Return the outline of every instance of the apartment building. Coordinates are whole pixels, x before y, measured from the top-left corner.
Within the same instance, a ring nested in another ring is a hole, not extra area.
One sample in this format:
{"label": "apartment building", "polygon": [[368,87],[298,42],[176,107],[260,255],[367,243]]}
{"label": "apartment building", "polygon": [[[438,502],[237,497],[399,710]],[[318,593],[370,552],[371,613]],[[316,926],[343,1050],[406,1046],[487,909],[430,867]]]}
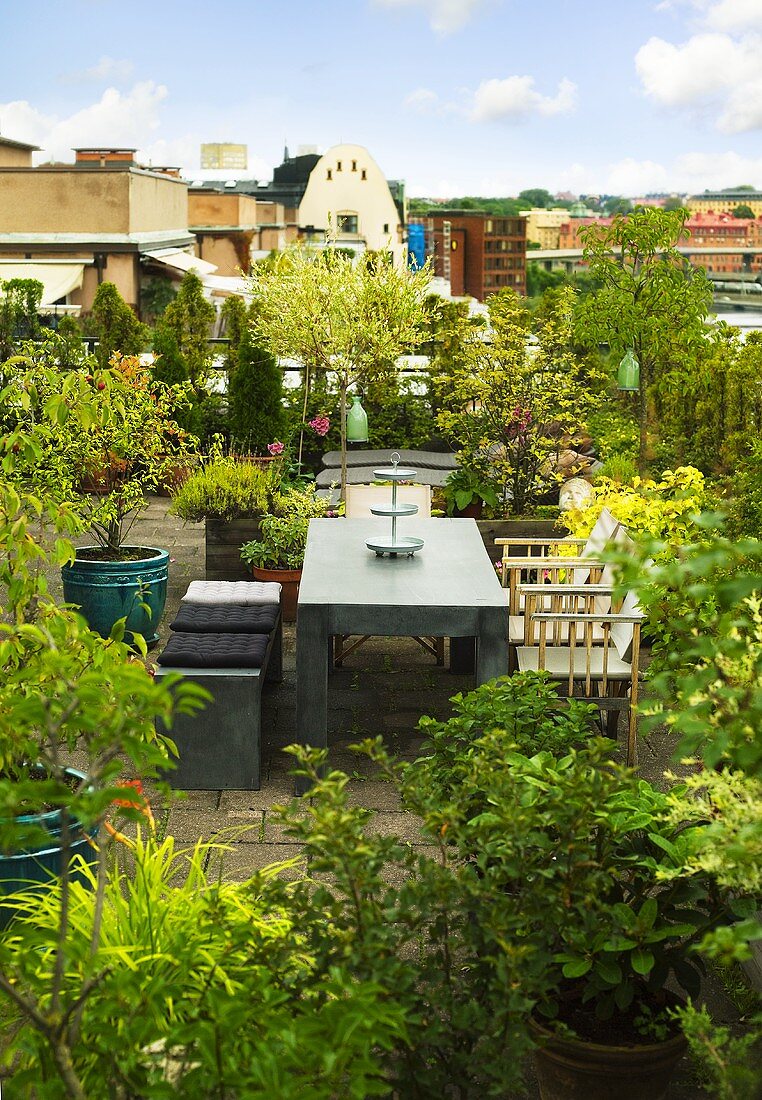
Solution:
{"label": "apartment building", "polygon": [[478,211],[439,210],[413,221],[424,226],[427,255],[433,259],[435,276],[449,280],[452,293],[455,297],[469,295],[481,301],[505,287],[510,287],[522,294],[526,294],[526,219],[522,217],[497,217]]}
{"label": "apartment building", "polygon": [[105,147],[75,150],[75,164],[31,166],[32,145],[22,149],[23,163],[6,163],[16,144],[4,139],[0,154],[0,280],[17,277],[38,278],[44,285],[43,305],[89,309],[100,282],[113,281],[126,301],[137,309],[145,270],[152,265],[165,270],[184,270],[194,261],[195,239],[188,229],[187,183],[180,179],[178,169],[145,169],[135,162],[135,150]]}

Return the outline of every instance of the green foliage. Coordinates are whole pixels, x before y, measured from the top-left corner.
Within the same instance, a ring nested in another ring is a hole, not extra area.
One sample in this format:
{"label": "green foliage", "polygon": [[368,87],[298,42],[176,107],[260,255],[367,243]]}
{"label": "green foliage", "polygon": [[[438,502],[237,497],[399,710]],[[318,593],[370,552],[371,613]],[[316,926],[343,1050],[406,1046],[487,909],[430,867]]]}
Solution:
{"label": "green foliage", "polygon": [[[75,1096],[125,1095],[159,1099],[179,1095],[190,1100],[219,1096],[327,1100],[338,1095],[356,1100],[388,1093],[381,1063],[386,1051],[406,1040],[405,1008],[375,983],[360,979],[346,966],[325,966],[310,947],[323,914],[307,899],[303,908],[295,905],[271,868],[245,883],[225,884],[217,876],[224,845],[199,843],[189,851],[178,850],[170,837],[161,844],[139,838],[106,883],[98,912],[93,891],[74,885],[69,889],[65,973],[56,979],[62,901],[60,888],[52,888],[42,905],[29,899],[26,917],[15,924],[13,936],[0,944],[2,969],[30,1002],[43,1005],[51,987],[58,987],[57,1006],[63,1041],[28,1018],[11,1042],[17,1061],[12,1082],[19,1096],[28,1088],[43,1100]],[[68,1074],[83,1091],[67,1089],[61,1063],[64,1050],[69,1061]],[[43,1020],[53,1019],[53,1010],[44,1009]]]}
{"label": "green foliage", "polygon": [[217,456],[197,470],[174,493],[170,511],[184,520],[197,522],[206,518],[230,520],[261,515],[269,511],[280,486],[282,474],[279,462],[268,463],[265,468],[251,463],[240,463],[231,458]]}
{"label": "green foliage", "polygon": [[234,373],[237,363],[237,353],[243,337],[248,331],[248,309],[243,299],[235,295],[231,295],[224,299],[221,311],[221,315],[224,327],[224,334],[228,340],[225,368],[229,377]]}
{"label": "green foliage", "polygon": [[160,322],[154,330],[153,339],[153,346],[154,362],[151,370],[154,378],[167,385],[175,385],[189,381],[189,375],[186,363],[181,353],[177,339],[173,331],[167,326]]}
{"label": "green foliage", "polygon": [[595,391],[599,381],[595,368],[582,367],[572,343],[572,292],[568,288],[556,294],[536,322],[536,333],[531,333],[532,317],[514,291],[502,291],[489,299],[490,333],[489,342],[476,335],[465,345],[465,360],[452,369],[449,406],[440,410],[437,423],[459,449],[459,465],[474,470],[483,480],[492,483],[504,508],[514,515],[521,515],[543,494],[562,479],[556,468],[559,452],[570,447],[584,434],[586,416],[599,400]]}
{"label": "green foliage", "polygon": [[176,292],[172,279],[161,277],[152,277],[142,282],[140,292],[140,302],[141,316],[154,323],[174,299]]}
{"label": "green foliage", "polygon": [[729,532],[737,537],[747,537],[762,538],[762,440],[753,440],[749,453],[740,463],[729,482],[728,490],[731,495],[726,504],[728,510]]}
{"label": "green foliage", "polygon": [[91,313],[91,321],[98,343],[95,353],[99,367],[106,369],[115,352],[125,356],[135,356],[142,352],[146,344],[148,336],[148,328],[139,322],[133,310],[122,298],[114,283],[104,282],[99,285],[94,298]]}
{"label": "green foliage", "polygon": [[62,368],[74,369],[82,366],[87,358],[88,354],[79,325],[74,317],[66,315],[58,319],[55,331],[59,342],[58,358]]}
{"label": "green foliage", "polygon": [[346,393],[351,384],[365,385],[386,370],[402,352],[419,342],[424,315],[423,302],[431,274],[427,268],[417,272],[397,267],[383,255],[363,257],[358,263],[330,248],[315,252],[296,247],[281,254],[270,268],[255,268],[248,282],[253,296],[253,331],[277,357],[293,357],[304,365],[307,390],[314,370],[333,373],[338,388],[342,454],[342,488],[346,483]]}
{"label": "green foliage", "polygon": [[626,215],[633,211],[633,204],[628,198],[620,196],[608,196],[603,203],[603,210],[608,215]]}
{"label": "green foliage", "polygon": [[329,499],[316,496],[314,487],[301,489],[289,487],[275,497],[273,503],[274,514],[264,515],[260,523],[261,534],[259,539],[245,544],[241,547],[241,557],[244,562],[263,569],[300,569],[303,564],[310,518],[323,518],[331,511]]}
{"label": "green foliage", "polygon": [[608,345],[616,361],[630,348],[640,364],[640,470],[644,473],[649,456],[649,435],[654,417],[649,405],[652,384],[658,383],[669,369],[681,364],[687,370],[704,341],[706,319],[712,300],[712,287],[704,272],[694,269],[677,250],[677,243],[683,238],[688,214],[685,210],[666,211],[659,208],[638,208],[628,215],[616,214],[609,228],[596,223],[579,230],[585,247],[584,256],[591,276],[600,284],[597,290],[579,302],[576,331],[591,346]]}
{"label": "green foliage", "polygon": [[496,487],[472,468],[459,467],[450,473],[445,481],[442,492],[448,515],[452,515],[456,510],[462,511],[475,502],[483,502],[495,509],[499,508]]}
{"label": "green foliage", "polygon": [[600,460],[605,462],[615,456],[637,459],[638,447],[638,426],[636,413],[620,400],[612,399],[604,403],[598,408],[592,411],[588,419],[588,427],[595,444],[596,452]]}
{"label": "green foliage", "polygon": [[762,1071],[760,1048],[762,1041],[762,1014],[756,1014],[743,1035],[733,1035],[729,1028],[714,1024],[706,1008],[696,1008],[692,1003],[679,1011],[677,1017],[689,1044],[691,1054],[703,1070],[712,1095],[719,1100],[758,1100],[760,1075]]}
{"label": "green foliage", "polygon": [[12,279],[5,281],[0,280],[0,362],[11,356],[19,342],[38,337],[40,329],[38,312],[44,288],[40,281],[32,279]]}
{"label": "green foliage", "polygon": [[748,204],[740,203],[733,209],[732,213],[734,218],[749,218],[754,219],[755,215],[753,210]]}
{"label": "green foliage", "polygon": [[[447,724],[424,720],[421,727],[432,735],[428,753],[404,771],[403,784],[407,804],[424,819],[426,832],[443,837],[451,859],[464,862],[501,901],[504,939],[520,949],[523,990],[536,997],[543,1013],[554,1017],[563,998],[573,992],[602,1020],[660,994],[671,973],[689,993],[699,989],[695,945],[731,910],[748,913],[750,889],[744,886],[745,899],[722,887],[708,869],[699,869],[693,855],[701,846],[702,824],[692,819],[690,829],[672,822],[672,814],[690,817],[690,802],[679,787],[663,795],[633,773],[610,763],[611,743],[590,736],[593,709],[577,702],[567,711],[540,674],[524,674],[519,680],[487,685],[466,700],[456,699],[456,716]],[[538,728],[546,747],[536,752],[532,729]]]}
{"label": "green foliage", "polygon": [[526,204],[531,208],[549,208],[556,204],[552,194],[543,188],[532,188],[520,192],[518,198],[522,203]]}
{"label": "green foliage", "polygon": [[[0,458],[5,476],[14,483],[61,502],[75,501],[86,526],[111,558],[118,558],[131,518],[146,505],[145,492],[154,490],[183,457],[194,450],[195,441],[174,420],[175,411],[188,399],[185,391],[156,383],[137,358],[113,356],[111,366],[100,370],[91,356],[75,371],[59,361],[60,342],[51,337],[45,344],[32,345],[2,366],[2,422],[7,434],[0,443]],[[88,478],[101,490],[97,497],[86,493]]]}
{"label": "green foliage", "polygon": [[637,591],[639,602],[655,629],[654,653],[658,661],[658,674],[652,677],[650,695],[655,696],[643,720],[645,730],[663,722],[680,736],[678,751],[684,755],[700,754],[708,768],[731,766],[757,776],[762,768],[762,651],[762,544],[754,540],[733,541],[711,532],[696,531],[692,543],[681,546],[645,543],[644,552],[658,561],[645,572],[633,559],[623,562],[623,582]]}
{"label": "green foliage", "polygon": [[564,513],[564,521],[572,537],[585,538],[590,534],[603,508],[607,508],[626,528],[631,537],[648,536],[666,541],[672,547],[690,540],[697,534],[696,519],[708,505],[710,498],[703,475],[692,467],[681,467],[674,471],[666,470],[659,481],[635,477],[630,485],[601,476],[596,480],[594,499],[582,509],[571,509]]}
{"label": "green foliage", "polygon": [[682,461],[691,462],[709,475],[733,472],[762,430],[762,340],[759,333],[752,333],[743,341],[737,329],[718,325],[695,357],[686,363],[675,365],[660,378],[654,390],[662,435]]}
{"label": "green foliage", "polygon": [[256,343],[247,326],[243,332],[236,351],[236,366],[228,377],[229,413],[229,427],[231,444],[235,450],[253,454],[264,453],[267,444],[280,437],[284,424],[282,401],[283,377],[277,358],[261,345]]}
{"label": "green foliage", "polygon": [[164,311],[161,323],[174,337],[186,368],[187,374],[197,391],[202,387],[210,361],[208,342],[211,327],[215,318],[215,308],[204,296],[202,282],[196,273],[190,270],[184,276],[177,294]]}
{"label": "green foliage", "polygon": [[[69,971],[70,904],[80,891],[68,859],[83,824],[94,836],[93,894],[87,900],[92,912],[98,914],[106,879],[108,835],[102,825],[107,811],[135,821],[144,809],[141,797],[121,778],[125,769],[149,779],[168,764],[172,741],[156,733],[155,722],[172,723],[173,705],[185,713],[196,709],[206,694],[191,684],[180,685],[176,678],[157,683],[123,643],[124,619],[106,640],[89,630],[83,618],[53,602],[46,588],[45,571],[74,557],[68,536],[78,532],[81,526],[72,510],[18,491],[4,480],[0,482],[0,577],[5,593],[5,615],[0,625],[0,821],[3,852],[18,852],[42,839],[61,850],[61,875],[49,892],[42,885],[24,897],[6,894],[0,904],[7,919],[21,908],[38,916],[47,910],[53,896],[58,899],[57,920],[44,939],[50,968],[42,967],[43,942],[38,934],[19,937],[17,923],[0,940],[0,992],[16,1023],[4,1037],[21,1057],[26,1038],[38,1041],[46,1069],[42,1075],[37,1062],[33,1088],[43,1096],[84,1096],[70,1057],[79,1022],[70,999],[61,1010],[72,975]],[[22,808],[25,815],[58,809],[61,834],[32,833],[25,820],[17,816]],[[74,751],[85,778],[73,787],[65,780],[64,763]],[[92,941],[82,941],[81,954],[92,954],[97,946],[99,922],[94,922]],[[27,1094],[22,1072],[17,1095]],[[122,812],[115,807],[126,799]]]}

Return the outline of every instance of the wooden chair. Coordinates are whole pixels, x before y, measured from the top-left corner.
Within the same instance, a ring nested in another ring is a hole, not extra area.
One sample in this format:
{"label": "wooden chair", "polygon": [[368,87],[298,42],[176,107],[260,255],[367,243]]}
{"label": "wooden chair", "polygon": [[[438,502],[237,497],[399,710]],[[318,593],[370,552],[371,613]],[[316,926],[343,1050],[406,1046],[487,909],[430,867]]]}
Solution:
{"label": "wooden chair", "polygon": [[[616,737],[619,711],[626,710],[628,714],[626,757],[628,765],[635,765],[637,757],[637,722],[636,707],[638,695],[641,614],[634,594],[628,594],[617,609],[603,612],[596,610],[596,601],[611,599],[611,587],[606,585],[522,585],[525,608],[525,643],[515,648],[519,671],[546,671],[552,680],[565,688],[567,694],[593,703],[608,714],[606,726],[609,736]],[[556,601],[549,609],[547,601]]]}
{"label": "wooden chair", "polygon": [[[387,485],[349,485],[345,486],[345,514],[347,518],[364,518],[372,516],[371,506],[389,504],[390,491]],[[431,487],[426,484],[400,485],[398,492],[401,502],[418,505],[418,517],[429,519],[431,515]],[[368,640],[370,636],[359,636],[350,642],[351,635],[335,635],[333,643],[333,658],[335,666],[341,666],[345,658]],[[435,657],[437,665],[444,665],[444,638],[413,637],[415,641],[425,650]]]}

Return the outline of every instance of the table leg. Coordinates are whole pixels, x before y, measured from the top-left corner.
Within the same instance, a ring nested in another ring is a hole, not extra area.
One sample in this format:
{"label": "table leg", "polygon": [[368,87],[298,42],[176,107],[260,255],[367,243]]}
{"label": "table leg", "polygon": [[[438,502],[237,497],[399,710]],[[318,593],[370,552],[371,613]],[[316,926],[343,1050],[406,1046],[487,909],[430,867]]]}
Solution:
{"label": "table leg", "polygon": [[473,673],[475,668],[476,640],[472,635],[464,637],[450,637],[450,673],[462,675]]}
{"label": "table leg", "polygon": [[[327,746],[328,646],[328,608],[306,604],[299,608],[296,649],[296,740],[300,744],[323,748]],[[309,782],[298,776],[296,783],[297,795],[305,792]]]}
{"label": "table leg", "polygon": [[479,625],[477,638],[476,681],[479,685],[497,677],[507,675],[508,671],[508,612],[507,608],[482,608],[479,617]]}

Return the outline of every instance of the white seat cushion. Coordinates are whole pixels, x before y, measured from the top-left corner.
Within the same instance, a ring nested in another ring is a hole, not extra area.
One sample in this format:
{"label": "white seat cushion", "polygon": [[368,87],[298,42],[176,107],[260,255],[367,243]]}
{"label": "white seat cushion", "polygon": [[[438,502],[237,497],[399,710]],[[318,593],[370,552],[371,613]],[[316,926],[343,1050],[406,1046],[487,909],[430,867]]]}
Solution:
{"label": "white seat cushion", "polygon": [[259,604],[278,605],[280,601],[281,585],[277,582],[199,580],[191,582],[186,593],[182,599],[186,602],[196,604],[241,604],[246,605]]}
{"label": "white seat cushion", "polygon": [[[546,643],[553,643],[557,641],[563,644],[568,643],[569,633],[569,624],[564,622],[560,623],[547,622],[546,627]],[[511,615],[509,619],[509,642],[513,645],[524,645],[525,617],[521,615]],[[603,629],[600,623],[592,623],[592,639],[594,644],[600,644],[603,639]],[[584,646],[584,630],[588,624],[578,624],[576,639],[576,646]],[[533,625],[533,635],[532,642],[536,645],[539,639],[540,624],[536,621]],[[559,631],[558,635],[554,634],[557,628]]]}
{"label": "white seat cushion", "polygon": [[[553,679],[568,680],[569,672],[570,650],[565,647],[547,647],[545,651],[545,669]],[[519,646],[516,651],[519,671],[539,671],[539,648],[535,646]],[[630,679],[633,667],[620,659],[611,647],[608,651],[608,660],[607,675],[609,679],[622,680]],[[586,676],[588,650],[583,646],[574,648],[574,678],[583,680]],[[590,674],[593,679],[601,680],[603,672],[603,647],[590,649]]]}

